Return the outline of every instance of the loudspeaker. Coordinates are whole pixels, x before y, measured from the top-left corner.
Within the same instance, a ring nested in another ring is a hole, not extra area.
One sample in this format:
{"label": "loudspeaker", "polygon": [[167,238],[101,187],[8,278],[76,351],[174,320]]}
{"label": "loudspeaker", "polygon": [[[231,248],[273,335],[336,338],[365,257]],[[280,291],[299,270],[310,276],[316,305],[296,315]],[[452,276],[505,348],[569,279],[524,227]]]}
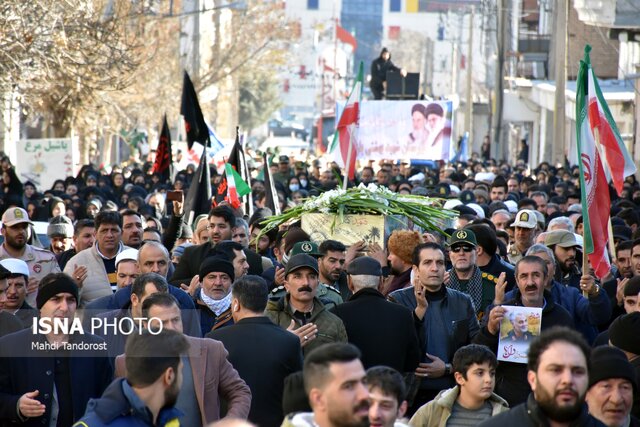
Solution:
{"label": "loudspeaker", "polygon": [[419,96],[419,91],[420,73],[407,73],[406,77],[402,77],[400,73],[396,72],[387,72],[387,78],[386,99],[392,100],[418,100]]}

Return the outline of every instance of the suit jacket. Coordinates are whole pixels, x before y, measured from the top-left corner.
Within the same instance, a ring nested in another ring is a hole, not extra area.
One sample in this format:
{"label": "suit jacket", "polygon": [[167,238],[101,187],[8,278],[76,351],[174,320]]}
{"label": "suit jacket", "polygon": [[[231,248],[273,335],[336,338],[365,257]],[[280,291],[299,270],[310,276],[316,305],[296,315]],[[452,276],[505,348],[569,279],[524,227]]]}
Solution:
{"label": "suit jacket", "polygon": [[[190,246],[186,248],[169,282],[176,285],[185,284],[189,284],[191,280],[199,271],[201,263],[209,256],[209,252],[214,249],[209,241],[200,245]],[[244,249],[249,267],[250,265],[248,274],[257,275],[262,275],[262,257],[249,249]]]}
{"label": "suit jacket", "polygon": [[335,307],[331,311],[343,321],[349,342],[357,346],[362,352],[361,359],[365,369],[373,366],[382,365],[391,367],[400,372],[413,372],[420,362],[420,351],[418,338],[414,325],[413,314],[408,308],[385,300],[384,296],[375,289],[365,288],[353,294],[349,301]]}
{"label": "suit jacket", "polygon": [[302,369],[302,353],[299,338],[271,322],[266,316],[243,319],[233,325],[210,332],[207,337],[221,341],[229,352],[229,360],[238,371],[240,375],[247,383],[252,393],[251,408],[248,419],[253,423],[262,427],[277,427],[281,425],[284,417],[282,406],[284,379],[290,374]]}
{"label": "suit jacket", "polygon": [[[220,419],[220,398],[224,399],[227,403],[227,417],[246,419],[251,405],[251,392],[248,386],[240,377],[238,373],[227,359],[228,353],[221,342],[207,338],[186,337],[190,345],[188,355],[192,372],[196,396],[200,410],[203,425],[216,421]],[[116,359],[115,377],[126,377],[125,359],[124,355],[119,355]]]}
{"label": "suit jacket", "polygon": [[[54,383],[55,359],[53,351],[32,349],[32,342],[46,344],[46,338],[42,335],[34,335],[29,328],[0,338],[0,426],[16,421],[19,425],[29,427],[48,426],[50,422]],[[57,395],[59,400],[72,398],[74,421],[82,417],[89,399],[100,397],[111,381],[113,370],[107,357],[107,350],[93,350],[69,351],[70,362],[69,367],[72,396]],[[37,399],[47,407],[44,415],[28,419],[20,424],[17,412],[17,402],[22,394],[39,389]],[[94,346],[104,344],[103,340],[86,332],[84,335],[72,336],[70,342],[81,342]]]}

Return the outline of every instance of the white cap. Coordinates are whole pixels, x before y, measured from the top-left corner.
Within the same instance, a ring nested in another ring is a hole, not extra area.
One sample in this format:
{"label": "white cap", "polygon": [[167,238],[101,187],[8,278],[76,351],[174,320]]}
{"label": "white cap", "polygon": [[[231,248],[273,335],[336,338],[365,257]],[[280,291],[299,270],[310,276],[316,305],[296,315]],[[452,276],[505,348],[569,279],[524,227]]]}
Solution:
{"label": "white cap", "polygon": [[449,199],[444,203],[443,208],[446,209],[452,209],[457,206],[460,205],[464,204],[463,203],[461,200],[457,199]]}
{"label": "white cap", "polygon": [[517,203],[515,201],[511,200],[506,200],[503,202],[508,209],[509,212],[513,214],[517,213],[518,211]]}
{"label": "white cap", "polygon": [[18,259],[12,258],[8,258],[0,261],[0,265],[7,269],[10,273],[15,274],[19,274],[29,277],[29,270],[28,266],[25,261]]}
{"label": "white cap", "polygon": [[476,203],[468,203],[467,206],[471,208],[475,211],[477,216],[481,219],[484,219],[485,217],[485,213],[481,206]]}
{"label": "white cap", "polygon": [[129,248],[122,251],[117,255],[115,264],[116,268],[119,263],[120,262],[124,260],[129,260],[137,262],[138,258],[138,250],[133,248]]}
{"label": "white cap", "polygon": [[532,229],[537,227],[537,216],[535,211],[531,210],[523,209],[518,212],[512,227],[517,227],[528,228]]}

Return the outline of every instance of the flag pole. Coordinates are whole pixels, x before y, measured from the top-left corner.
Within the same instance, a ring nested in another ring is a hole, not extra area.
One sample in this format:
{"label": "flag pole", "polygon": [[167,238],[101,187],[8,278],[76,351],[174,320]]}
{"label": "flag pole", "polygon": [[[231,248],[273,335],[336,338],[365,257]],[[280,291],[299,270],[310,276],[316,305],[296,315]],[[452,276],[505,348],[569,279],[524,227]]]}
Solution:
{"label": "flag pole", "polygon": [[349,174],[349,170],[352,156],[353,144],[353,127],[350,126],[348,129],[349,135],[349,144],[347,157],[347,161],[345,167],[345,174],[343,182],[343,189],[346,190],[348,185]]}

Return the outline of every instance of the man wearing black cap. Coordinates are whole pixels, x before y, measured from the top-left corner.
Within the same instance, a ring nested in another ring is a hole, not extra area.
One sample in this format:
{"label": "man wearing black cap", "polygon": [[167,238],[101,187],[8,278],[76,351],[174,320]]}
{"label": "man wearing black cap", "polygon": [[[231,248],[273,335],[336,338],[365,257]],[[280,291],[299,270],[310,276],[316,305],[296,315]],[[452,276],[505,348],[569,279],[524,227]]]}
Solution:
{"label": "man wearing black cap", "polygon": [[231,287],[235,278],[234,265],[224,257],[218,256],[207,258],[202,262],[199,273],[192,281],[192,285],[197,286],[193,297],[196,308],[200,314],[200,319],[201,329],[203,336],[209,332],[221,327],[233,324],[233,320],[231,312]]}
{"label": "man wearing black cap", "polygon": [[361,360],[365,368],[380,365],[389,366],[400,372],[413,372],[420,362],[420,353],[417,335],[414,327],[412,313],[408,308],[387,301],[379,291],[382,281],[382,271],[380,263],[372,257],[364,256],[351,261],[347,269],[347,275],[348,285],[353,294],[347,302],[333,308],[332,312],[342,319],[345,325],[349,342],[357,346],[362,352]]}
{"label": "man wearing black cap", "polygon": [[309,352],[323,344],[334,342],[347,342],[347,335],[343,322],[336,316],[328,311],[316,295],[319,279],[318,263],[316,259],[306,254],[298,254],[290,258],[286,265],[284,285],[287,291],[286,295],[278,301],[269,301],[265,313],[273,322],[292,331],[300,338],[305,356]]}
{"label": "man wearing black cap", "polygon": [[[89,398],[98,398],[111,381],[113,372],[103,340],[87,332],[76,334],[54,329],[49,333],[34,333],[31,328],[0,338],[0,421],[18,423],[23,426],[70,426],[83,415]],[[62,273],[54,273],[46,276],[40,281],[37,298],[40,321],[51,324],[53,318],[71,323],[74,318],[78,301],[78,287],[70,277]]]}
{"label": "man wearing black cap", "polygon": [[622,351],[613,347],[599,346],[592,351],[590,360],[589,385],[585,400],[589,409],[589,413],[609,427],[640,426],[640,421],[635,417],[630,415],[634,393],[638,391],[636,375],[633,368]]}
{"label": "man wearing black cap", "polygon": [[[616,318],[609,327],[609,344],[623,351],[635,372],[637,383],[640,378],[640,341],[636,332],[640,329],[640,312],[633,312]],[[640,417],[640,395],[636,393],[631,413],[636,417]]]}

